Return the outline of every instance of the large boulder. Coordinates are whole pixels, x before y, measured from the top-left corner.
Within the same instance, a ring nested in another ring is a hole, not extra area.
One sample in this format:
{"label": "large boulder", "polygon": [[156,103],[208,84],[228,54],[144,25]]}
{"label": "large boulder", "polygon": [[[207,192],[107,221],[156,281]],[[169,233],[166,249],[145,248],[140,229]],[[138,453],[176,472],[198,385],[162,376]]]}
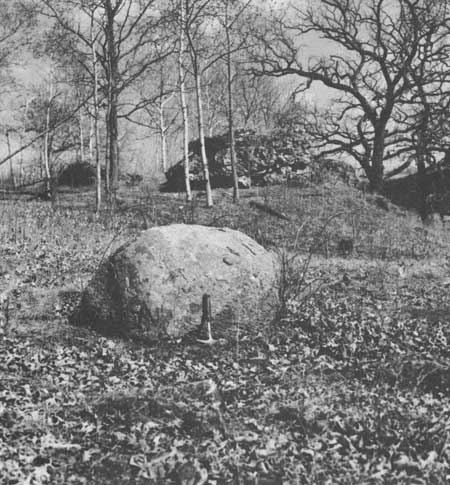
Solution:
{"label": "large boulder", "polygon": [[[281,130],[276,130],[270,134],[257,134],[251,130],[236,130],[235,138],[236,169],[241,187],[247,187],[251,185],[265,185],[285,182],[289,180],[303,179],[311,170],[312,157],[310,151],[310,142],[306,133],[302,132],[287,133]],[[222,187],[233,187],[233,181],[228,132],[220,135],[205,138],[205,149],[209,167],[210,183],[213,188]],[[191,189],[203,190],[205,185],[199,140],[194,140],[189,143]],[[161,189],[167,191],[185,191],[184,160],[180,160],[166,171],[166,183],[162,185]]]}
{"label": "large boulder", "polygon": [[270,322],[276,308],[277,259],[251,238],[238,231],[197,225],[174,224],[150,229],[141,233],[135,241],[120,248],[102,265],[83,293],[79,307],[71,319],[73,323],[90,327],[107,334],[116,334],[153,340],[165,335],[180,337],[200,326],[202,318],[202,298],[205,293],[211,296],[213,337],[231,337],[236,334],[237,324],[241,331],[256,331]]}

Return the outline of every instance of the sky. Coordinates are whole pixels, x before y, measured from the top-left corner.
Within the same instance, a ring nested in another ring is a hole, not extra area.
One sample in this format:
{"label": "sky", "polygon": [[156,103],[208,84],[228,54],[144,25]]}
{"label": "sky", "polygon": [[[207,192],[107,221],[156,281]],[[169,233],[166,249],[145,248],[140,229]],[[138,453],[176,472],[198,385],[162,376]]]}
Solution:
{"label": "sky", "polygon": [[[302,38],[300,54],[301,59],[306,62],[311,57],[325,55],[330,49],[330,43],[321,38],[318,34],[312,33]],[[320,82],[313,82],[310,88],[303,95],[306,100],[321,107],[329,105],[335,92]],[[318,4],[320,0],[271,0],[272,5],[282,13],[286,14],[287,19],[291,20],[295,19],[296,14],[295,10],[309,7]],[[294,75],[289,77],[284,83],[293,85],[298,84]],[[299,77],[298,82],[302,82]]]}

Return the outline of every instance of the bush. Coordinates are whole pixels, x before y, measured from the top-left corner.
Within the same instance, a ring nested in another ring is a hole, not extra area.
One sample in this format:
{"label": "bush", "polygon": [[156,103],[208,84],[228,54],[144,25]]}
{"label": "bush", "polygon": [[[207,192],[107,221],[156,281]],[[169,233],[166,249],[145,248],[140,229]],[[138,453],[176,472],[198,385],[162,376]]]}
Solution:
{"label": "bush", "polygon": [[74,187],[79,187],[92,185],[95,181],[96,175],[96,168],[87,162],[77,161],[65,166],[58,172],[56,179],[56,185],[60,186],[64,185]]}

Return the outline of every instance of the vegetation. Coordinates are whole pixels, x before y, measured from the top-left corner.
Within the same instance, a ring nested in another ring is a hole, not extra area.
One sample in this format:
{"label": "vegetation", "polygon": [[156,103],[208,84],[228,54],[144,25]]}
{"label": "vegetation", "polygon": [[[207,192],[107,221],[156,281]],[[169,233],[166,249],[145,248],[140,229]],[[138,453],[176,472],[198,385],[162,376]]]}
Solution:
{"label": "vegetation", "polygon": [[[449,42],[448,4],[442,0],[366,0],[361,2],[330,0],[280,7],[269,2],[208,0],[145,0],[62,1],[57,4],[48,0],[10,1],[7,15],[2,24],[2,71],[11,94],[2,99],[2,128],[7,146],[0,165],[9,161],[9,171],[3,175],[12,187],[36,181],[36,171],[21,184],[25,150],[26,165],[37,167],[49,197],[54,176],[63,164],[87,161],[96,166],[97,212],[102,209],[101,190],[104,183],[109,208],[114,210],[120,175],[140,166],[140,174],[159,177],[183,156],[186,197],[190,200],[189,139],[199,139],[206,204],[212,206],[210,169],[204,140],[227,131],[235,202],[239,195],[239,162],[233,133],[240,129],[252,129],[264,135],[286,122],[307,132],[313,154],[346,154],[360,166],[372,189],[382,193],[387,178],[414,166],[418,176],[423,218],[426,214],[426,187],[420,185],[430,167],[448,164]],[[20,69],[28,70],[28,59],[43,67],[36,80],[22,76]],[[333,106],[311,103],[310,90]],[[17,67],[11,56],[17,51],[25,59]]]}
{"label": "vegetation", "polygon": [[[305,90],[314,82],[321,82],[334,92],[333,107],[330,114],[313,128],[324,151],[328,153],[347,153],[363,168],[373,190],[383,189],[385,165],[389,160],[412,155],[403,168],[408,167],[414,158],[421,174],[436,155],[446,151],[446,143],[437,140],[433,133],[443,122],[442,107],[448,107],[448,94],[449,70],[445,67],[449,58],[448,41],[448,5],[445,1],[371,0],[360,2],[332,0],[322,0],[307,6],[293,7],[280,15],[270,30],[264,24],[256,33],[259,43],[254,55],[261,72],[273,76],[295,75],[303,81]],[[325,55],[311,55],[305,63],[304,43],[318,38],[324,39]]]}
{"label": "vegetation", "polygon": [[[52,208],[44,202],[2,203],[3,222],[1,235],[2,269],[1,408],[0,475],[2,483],[188,483],[189,473],[198,479],[195,483],[347,483],[447,483],[450,475],[448,433],[450,415],[449,384],[447,268],[449,245],[446,229],[425,228],[417,216],[392,206],[381,208],[376,197],[367,196],[329,174],[320,184],[302,188],[279,186],[244,191],[239,205],[233,204],[231,192],[215,190],[216,207],[207,210],[198,192],[190,205],[182,195],[146,193],[140,188],[124,188],[119,195],[119,209],[113,219],[94,219],[94,191],[60,192],[58,205]],[[280,285],[284,283],[284,311],[266,334],[250,339],[243,334],[236,342],[221,343],[209,348],[190,338],[149,346],[105,338],[67,324],[67,316],[77,303],[78,294],[102,258],[144,225],[191,222],[240,228],[286,259]],[[288,216],[289,221],[258,211],[248,200],[259,200]],[[353,254],[341,254],[340,242],[343,237],[353,238]]]}
{"label": "vegetation", "polygon": [[[449,236],[444,215],[449,211],[448,171],[449,39],[448,1],[440,0],[324,0],[309,2],[254,2],[250,0],[0,0],[1,127],[0,206],[0,483],[13,484],[313,484],[444,484],[450,482]],[[245,335],[236,321],[236,339],[206,344],[191,335],[179,340],[166,339],[153,344],[105,338],[67,323],[85,286],[105,257],[144,228],[178,222],[237,228],[280,256],[278,317],[257,335]],[[185,193],[159,193],[162,171],[175,174]],[[365,192],[342,154],[350,155],[364,171],[372,193]],[[313,104],[307,95],[319,85],[333,107]],[[213,179],[225,166],[229,190],[214,187]],[[413,166],[414,174],[407,179],[385,180]],[[257,174],[268,186],[237,190],[254,182]],[[244,143],[238,133],[250,133],[260,146]],[[220,153],[214,168],[211,152]],[[195,150],[202,165],[195,168]],[[95,178],[95,189],[84,184]]]}

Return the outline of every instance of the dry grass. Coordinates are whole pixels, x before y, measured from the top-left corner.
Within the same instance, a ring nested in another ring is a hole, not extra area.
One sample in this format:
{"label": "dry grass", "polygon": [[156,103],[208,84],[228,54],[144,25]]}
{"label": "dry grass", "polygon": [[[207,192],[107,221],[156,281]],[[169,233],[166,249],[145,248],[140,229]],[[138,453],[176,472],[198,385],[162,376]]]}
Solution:
{"label": "dry grass", "polygon": [[[0,229],[0,290],[3,307],[0,369],[4,372],[3,391],[9,402],[0,407],[0,423],[9,446],[0,442],[0,480],[9,474],[11,483],[47,483],[177,483],[176,466],[200,460],[199,468],[208,468],[209,476],[228,484],[241,475],[266,477],[268,483],[444,483],[449,472],[445,417],[449,413],[446,346],[449,300],[445,286],[449,268],[450,240],[448,227],[424,227],[417,215],[391,207],[389,211],[379,208],[374,199],[336,180],[304,189],[280,186],[243,191],[241,203],[233,205],[229,190],[215,190],[215,208],[207,209],[199,193],[192,204],[186,204],[183,194],[166,194],[136,189],[121,192],[120,210],[112,219],[107,212],[96,219],[92,192],[63,192],[55,208],[44,202],[0,202],[3,223]],[[100,260],[143,228],[176,222],[226,226],[244,231],[265,246],[285,254],[288,282],[285,314],[268,342],[242,340],[239,347],[215,349],[171,343],[150,348],[104,338],[66,324],[79,292],[95,270]],[[324,283],[324,290],[313,299],[302,303],[297,269],[312,255],[304,277]],[[192,383],[220,381],[224,416],[220,420],[211,394],[191,395]],[[251,207],[248,201],[256,199],[291,217],[288,222]],[[354,239],[353,254],[339,254],[339,242],[344,236]],[[163,473],[173,473],[159,481],[144,474]],[[406,455],[413,465],[404,466]]]}
{"label": "dry grass", "polygon": [[[112,217],[107,211],[96,218],[94,211],[94,195],[90,190],[62,191],[54,208],[48,202],[0,201],[2,223],[0,227],[1,265],[0,293],[12,295],[11,300],[24,300],[22,316],[32,316],[33,311],[51,317],[55,296],[43,298],[30,314],[30,296],[38,288],[41,292],[62,290],[80,291],[94,272],[100,260],[143,228],[172,223],[193,223],[229,227],[243,231],[268,248],[285,255],[285,263],[292,265],[287,270],[296,272],[310,254],[314,254],[312,265],[333,266],[332,259],[337,257],[346,267],[376,264],[381,272],[392,271],[409,275],[416,273],[445,273],[450,247],[449,231],[445,225],[435,228],[424,226],[418,216],[391,205],[389,212],[379,208],[373,198],[335,179],[321,185],[304,188],[277,186],[241,191],[242,197],[238,204],[233,204],[230,191],[217,189],[214,194],[215,206],[211,209],[206,208],[202,194],[196,193],[192,203],[187,204],[183,194],[162,194],[142,188],[124,189],[120,194],[119,211]],[[257,200],[289,216],[289,222],[265,213],[250,205],[252,200]],[[348,255],[339,254],[339,240],[350,237],[353,241],[353,253]]]}

